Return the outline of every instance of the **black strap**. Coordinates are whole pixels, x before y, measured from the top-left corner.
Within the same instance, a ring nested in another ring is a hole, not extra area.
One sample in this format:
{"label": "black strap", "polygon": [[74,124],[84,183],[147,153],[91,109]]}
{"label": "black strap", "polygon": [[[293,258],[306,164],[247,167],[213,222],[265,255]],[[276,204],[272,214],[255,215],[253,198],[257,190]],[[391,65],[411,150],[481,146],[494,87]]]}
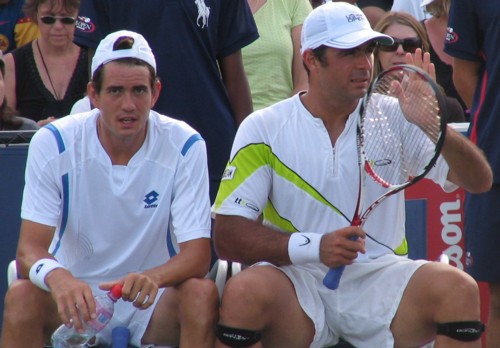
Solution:
{"label": "black strap", "polygon": [[243,329],[228,327],[217,323],[216,331],[216,335],[219,340],[224,344],[230,347],[248,347],[258,342],[261,338],[261,333],[255,331]]}
{"label": "black strap", "polygon": [[458,322],[442,323],[437,325],[437,335],[444,335],[460,341],[466,341],[464,342],[474,341],[480,338],[482,334],[485,330],[485,325],[480,321],[466,321],[462,322]]}

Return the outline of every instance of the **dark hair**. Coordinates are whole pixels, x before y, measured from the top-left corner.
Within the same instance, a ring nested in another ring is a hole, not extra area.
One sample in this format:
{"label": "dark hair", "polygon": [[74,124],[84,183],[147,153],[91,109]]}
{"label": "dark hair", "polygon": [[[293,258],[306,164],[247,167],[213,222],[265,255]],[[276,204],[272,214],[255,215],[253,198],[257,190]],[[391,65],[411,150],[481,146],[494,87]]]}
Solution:
{"label": "dark hair", "polygon": [[49,7],[53,9],[61,8],[67,12],[71,13],[79,10],[80,4],[80,0],[24,0],[23,10],[24,14],[29,17],[36,23],[36,18],[40,5],[47,3],[51,6]]}
{"label": "dark hair", "polygon": [[[148,68],[150,75],[150,88],[155,91],[157,78],[155,70],[151,65],[142,60],[136,58],[130,57],[125,58],[120,58],[112,61],[132,66],[143,66]],[[135,41],[134,38],[127,36],[123,36],[118,38],[115,42],[113,46],[113,51],[131,49]],[[95,71],[92,77],[92,83],[97,93],[101,92],[103,81],[103,74],[104,68],[106,64],[101,64]]]}
{"label": "dark hair", "polygon": [[[326,49],[327,51],[327,46],[323,45],[311,50],[313,54],[322,65],[324,66],[327,64],[325,59]],[[303,61],[303,65],[308,75],[309,75],[310,72],[305,63]]]}
{"label": "dark hair", "polygon": [[313,8],[315,8],[323,4],[323,0],[310,0],[310,2]]}

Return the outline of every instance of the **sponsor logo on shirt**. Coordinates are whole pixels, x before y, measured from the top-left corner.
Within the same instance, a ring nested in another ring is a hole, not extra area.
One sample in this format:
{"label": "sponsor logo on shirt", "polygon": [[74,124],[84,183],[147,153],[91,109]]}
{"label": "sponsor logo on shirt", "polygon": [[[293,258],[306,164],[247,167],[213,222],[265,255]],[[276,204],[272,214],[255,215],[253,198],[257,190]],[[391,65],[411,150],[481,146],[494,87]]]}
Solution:
{"label": "sponsor logo on shirt", "polygon": [[205,1],[203,0],[196,0],[194,1],[196,5],[198,10],[198,14],[196,22],[198,27],[203,28],[208,27],[208,23],[210,14],[210,7],[206,6]]}
{"label": "sponsor logo on shirt", "polygon": [[257,205],[256,205],[253,203],[241,198],[236,198],[234,202],[238,205],[249,208],[257,212],[261,211],[260,210]]}
{"label": "sponsor logo on shirt", "polygon": [[222,180],[232,180],[234,176],[236,169],[236,167],[232,166],[227,166],[223,173],[221,181]]}
{"label": "sponsor logo on shirt", "polygon": [[82,16],[78,16],[77,18],[76,25],[76,29],[86,33],[91,33],[95,31],[95,26],[91,19],[88,17]]}
{"label": "sponsor logo on shirt", "polygon": [[145,196],[144,202],[146,203],[144,207],[145,209],[154,208],[155,208],[159,205],[155,203],[159,200],[158,199],[159,194],[153,190],[147,194]]}
{"label": "sponsor logo on shirt", "polygon": [[446,42],[450,43],[454,43],[458,41],[459,37],[457,33],[455,32],[454,32],[453,28],[449,27],[447,29],[446,38]]}

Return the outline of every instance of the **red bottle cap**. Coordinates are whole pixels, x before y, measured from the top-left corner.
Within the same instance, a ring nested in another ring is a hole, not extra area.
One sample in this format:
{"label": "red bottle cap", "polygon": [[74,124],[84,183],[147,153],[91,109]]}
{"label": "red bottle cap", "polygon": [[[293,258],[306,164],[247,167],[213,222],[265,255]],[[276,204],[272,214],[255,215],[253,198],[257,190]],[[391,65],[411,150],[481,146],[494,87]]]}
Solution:
{"label": "red bottle cap", "polygon": [[111,296],[115,301],[122,297],[122,285],[120,284],[116,284],[111,288],[110,293]]}

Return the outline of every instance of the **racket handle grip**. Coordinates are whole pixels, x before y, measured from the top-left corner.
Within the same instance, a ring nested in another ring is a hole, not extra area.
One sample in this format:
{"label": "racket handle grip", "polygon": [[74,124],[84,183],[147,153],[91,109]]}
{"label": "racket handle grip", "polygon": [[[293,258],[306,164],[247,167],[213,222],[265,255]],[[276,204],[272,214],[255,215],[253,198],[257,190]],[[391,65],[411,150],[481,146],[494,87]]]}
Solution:
{"label": "racket handle grip", "polygon": [[341,266],[335,268],[331,268],[326,275],[323,280],[323,284],[328,288],[332,290],[334,290],[338,288],[340,280],[341,277],[345,268],[345,264]]}
{"label": "racket handle grip", "polygon": [[[345,267],[345,265],[344,265],[334,268],[330,268],[323,280],[323,284],[328,288],[332,290],[334,290],[338,288],[340,281],[340,279],[344,271]],[[349,238],[349,239],[353,241],[357,240],[357,237],[353,236]]]}

